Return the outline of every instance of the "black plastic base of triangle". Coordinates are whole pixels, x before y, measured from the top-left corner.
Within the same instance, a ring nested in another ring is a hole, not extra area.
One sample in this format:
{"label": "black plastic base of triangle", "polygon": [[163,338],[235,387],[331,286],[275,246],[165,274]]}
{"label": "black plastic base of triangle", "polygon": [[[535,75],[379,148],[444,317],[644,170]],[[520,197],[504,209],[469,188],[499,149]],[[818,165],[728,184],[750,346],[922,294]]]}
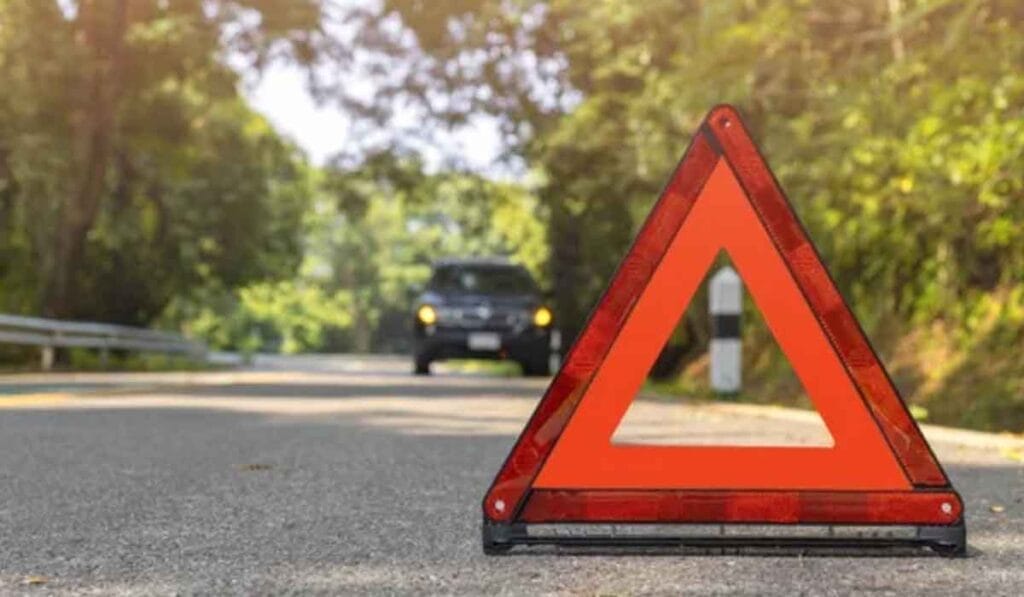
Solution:
{"label": "black plastic base of triangle", "polygon": [[[763,536],[736,534],[650,534],[634,533],[625,535],[615,534],[531,534],[526,523],[498,524],[485,521],[482,528],[483,550],[486,555],[498,555],[506,553],[516,546],[551,546],[579,553],[606,554],[610,552],[633,553],[683,552],[704,555],[866,555],[924,555],[930,552],[947,557],[963,557],[967,555],[966,529],[963,522],[949,526],[907,526],[915,532],[906,536],[855,534],[833,534],[816,536],[784,535]],[[850,525],[841,525],[844,530],[850,529]],[[577,531],[585,525],[574,525]],[[785,524],[773,528],[786,529]],[[743,525],[729,525],[730,529]]]}

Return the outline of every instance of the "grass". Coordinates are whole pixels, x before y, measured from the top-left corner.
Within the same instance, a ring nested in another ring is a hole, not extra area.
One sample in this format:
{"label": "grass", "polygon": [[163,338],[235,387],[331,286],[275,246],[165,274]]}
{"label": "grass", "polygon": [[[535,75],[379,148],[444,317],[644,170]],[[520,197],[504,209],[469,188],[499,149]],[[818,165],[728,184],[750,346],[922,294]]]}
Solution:
{"label": "grass", "polygon": [[[66,363],[55,365],[54,371],[95,372],[161,372],[184,371],[208,371],[222,369],[222,366],[210,364],[187,356],[157,353],[144,353],[110,354],[105,363],[98,351],[76,348],[69,350]],[[40,372],[39,350],[27,349],[5,351],[0,357],[0,372],[15,373]]]}
{"label": "grass", "polygon": [[[1007,350],[1007,346],[1024,346],[1021,328],[1017,323],[997,320],[968,334],[953,332],[939,323],[918,326],[909,331],[894,324],[882,326],[882,333],[869,334],[881,359],[916,420],[942,425],[987,431],[1024,433],[1024,363],[1019,350]],[[711,390],[708,381],[708,360],[706,354],[688,364],[679,376],[670,380],[649,382],[646,389],[660,397],[671,398],[681,396],[697,400],[719,400],[814,409],[783,354],[765,328],[750,326],[745,332],[743,351],[743,392],[730,396],[719,396]]]}

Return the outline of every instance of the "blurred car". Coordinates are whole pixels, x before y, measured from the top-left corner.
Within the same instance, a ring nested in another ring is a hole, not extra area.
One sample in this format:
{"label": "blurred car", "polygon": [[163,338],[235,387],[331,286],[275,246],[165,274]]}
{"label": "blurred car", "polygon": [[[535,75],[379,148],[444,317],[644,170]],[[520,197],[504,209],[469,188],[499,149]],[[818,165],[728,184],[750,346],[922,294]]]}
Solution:
{"label": "blurred car", "polygon": [[502,259],[452,259],[435,262],[429,283],[416,300],[414,315],[414,370],[416,374],[428,375],[433,361],[458,358],[503,359],[517,361],[526,376],[548,375],[557,364],[559,337],[554,327],[554,314],[544,303],[543,297],[535,281],[525,268]]}

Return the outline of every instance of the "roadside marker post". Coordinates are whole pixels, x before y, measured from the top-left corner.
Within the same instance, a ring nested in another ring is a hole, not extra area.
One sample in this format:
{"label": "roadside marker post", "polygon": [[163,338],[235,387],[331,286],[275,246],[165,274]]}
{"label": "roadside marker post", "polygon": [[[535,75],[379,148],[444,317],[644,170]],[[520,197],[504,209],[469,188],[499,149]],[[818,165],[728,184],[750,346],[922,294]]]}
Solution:
{"label": "roadside marker post", "polygon": [[735,394],[741,390],[742,382],[741,318],[743,305],[743,293],[742,282],[738,274],[729,266],[720,269],[709,281],[709,308],[711,319],[711,339],[709,345],[710,367],[710,380],[712,389],[718,394]]}
{"label": "roadside marker post", "polygon": [[[831,277],[734,107],[718,106],[709,113],[622,263],[482,501],[484,553],[498,554],[518,545],[548,544],[579,547],[681,547],[701,549],[764,548],[803,551],[822,549],[928,548],[947,556],[967,553],[963,505]],[[718,254],[724,250],[832,437],[832,446],[661,445],[613,443],[611,439],[660,352]],[[701,534],[709,526],[740,525],[741,533]],[[640,525],[639,532],[608,531],[609,525]],[[751,533],[749,524],[775,527],[767,533]],[[810,534],[803,527],[828,530],[828,534]],[[569,535],[557,531],[570,524]]]}

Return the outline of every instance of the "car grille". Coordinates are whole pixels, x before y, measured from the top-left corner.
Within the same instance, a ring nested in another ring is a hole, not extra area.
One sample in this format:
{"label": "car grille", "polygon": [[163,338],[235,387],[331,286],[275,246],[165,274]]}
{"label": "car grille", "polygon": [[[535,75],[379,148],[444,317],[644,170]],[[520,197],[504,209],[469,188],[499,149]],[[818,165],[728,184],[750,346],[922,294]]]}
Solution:
{"label": "car grille", "polygon": [[529,321],[529,312],[520,308],[482,307],[452,307],[438,309],[438,323],[441,325],[474,329],[503,330],[524,328]]}

